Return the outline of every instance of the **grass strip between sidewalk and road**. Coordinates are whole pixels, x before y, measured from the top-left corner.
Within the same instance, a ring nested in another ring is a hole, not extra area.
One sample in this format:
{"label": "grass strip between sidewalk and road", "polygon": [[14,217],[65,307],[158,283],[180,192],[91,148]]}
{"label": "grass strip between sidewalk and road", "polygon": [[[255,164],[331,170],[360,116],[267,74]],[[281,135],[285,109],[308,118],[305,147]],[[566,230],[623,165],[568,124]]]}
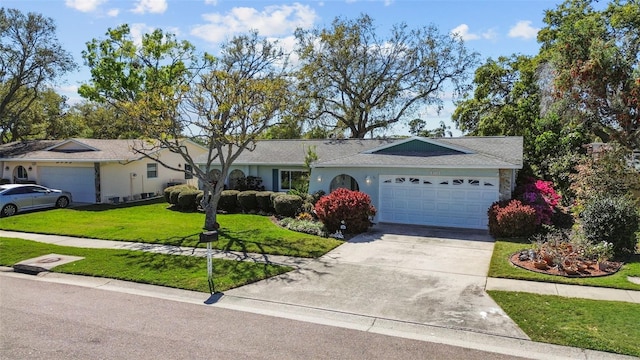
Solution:
{"label": "grass strip between sidewalk and road", "polygon": [[[135,204],[111,205],[105,204],[25,213],[2,219],[0,229],[7,230],[110,240],[139,242],[192,247],[196,246],[205,218],[204,213],[173,211],[164,200],[152,200]],[[219,240],[211,244],[214,248],[223,250],[313,258],[320,256],[340,245],[342,241],[292,231],[278,226],[267,216],[240,214],[218,214],[217,220],[221,227],[219,231]]]}
{"label": "grass strip between sidewalk and road", "polygon": [[636,356],[640,356],[640,304],[610,301],[601,301],[532,294],[518,292],[488,291],[489,294],[507,314],[534,341],[556,344]]}
{"label": "grass strip between sidewalk and road", "polygon": [[611,275],[599,277],[585,278],[572,278],[539,273],[523,269],[515,266],[509,261],[509,257],[520,250],[532,248],[531,243],[521,240],[501,240],[496,240],[488,274],[489,277],[503,278],[535,281],[578,285],[613,288],[628,290],[640,290],[640,284],[633,283],[628,280],[627,276],[640,277],[640,256],[638,255],[626,262],[619,271]]}
{"label": "grass strip between sidewalk and road", "polygon": [[[193,256],[171,255],[129,250],[95,249],[68,247],[41,243],[22,239],[0,238],[0,265],[10,267],[21,261],[53,253],[62,255],[79,256],[85,259],[55,267],[53,272],[108,278],[203,292],[209,292],[207,280],[207,265],[206,258]],[[242,261],[213,259],[213,277],[216,291],[220,292],[290,271],[291,267]]]}

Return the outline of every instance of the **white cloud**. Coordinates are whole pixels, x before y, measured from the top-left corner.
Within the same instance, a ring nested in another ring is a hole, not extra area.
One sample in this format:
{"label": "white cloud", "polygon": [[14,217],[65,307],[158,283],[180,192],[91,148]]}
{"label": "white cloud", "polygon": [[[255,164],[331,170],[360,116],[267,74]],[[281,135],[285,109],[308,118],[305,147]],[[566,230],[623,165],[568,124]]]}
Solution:
{"label": "white cloud", "polygon": [[393,4],[394,0],[384,0],[384,6],[389,6]]}
{"label": "white cloud", "polygon": [[457,35],[461,38],[466,41],[472,40],[476,40],[480,38],[480,36],[476,34],[470,33],[469,32],[469,26],[466,24],[462,24],[451,30],[451,34]]}
{"label": "white cloud", "polygon": [[115,8],[107,11],[107,15],[110,17],[117,17],[119,14],[120,10],[116,8]]}
{"label": "white cloud", "polygon": [[164,13],[167,8],[167,0],[138,0],[136,7],[132,9],[132,12],[140,14],[151,13]]}
{"label": "white cloud", "polygon": [[130,32],[132,39],[136,45],[141,45],[142,43],[142,38],[144,34],[153,32],[155,28],[142,23],[135,23],[131,25],[130,26]]}
{"label": "white cloud", "polygon": [[287,35],[291,33],[297,28],[308,28],[312,27],[317,18],[315,11],[307,5],[303,5],[299,3],[294,3],[290,5],[275,5],[265,7],[262,11],[249,7],[235,7],[225,14],[215,13],[204,14],[203,17],[209,24],[195,26],[192,30],[191,34],[210,42],[218,42],[226,38],[231,35],[242,33],[252,30],[257,30],[261,36],[274,36]]}
{"label": "white cloud", "polygon": [[97,9],[98,6],[107,0],[65,0],[65,4],[66,6],[82,12],[91,12]]}
{"label": "white cloud", "polygon": [[217,6],[218,4],[218,0],[205,0],[205,4],[210,5]]}
{"label": "white cloud", "polygon": [[495,30],[490,29],[480,34],[474,33],[469,32],[469,26],[466,24],[462,24],[451,30],[451,34],[459,36],[462,40],[467,41],[482,39],[493,39],[497,36]]}
{"label": "white cloud", "polygon": [[508,31],[508,36],[514,38],[518,38],[529,39],[536,38],[537,34],[540,29],[531,26],[532,21],[524,20],[522,21],[518,21],[516,25],[510,28],[509,33]]}

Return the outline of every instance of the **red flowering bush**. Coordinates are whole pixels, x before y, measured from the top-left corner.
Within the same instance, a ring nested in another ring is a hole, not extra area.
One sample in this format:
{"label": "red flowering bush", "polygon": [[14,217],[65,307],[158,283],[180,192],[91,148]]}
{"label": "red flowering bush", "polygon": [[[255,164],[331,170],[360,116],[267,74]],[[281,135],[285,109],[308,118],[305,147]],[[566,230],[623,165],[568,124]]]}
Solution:
{"label": "red flowering bush", "polygon": [[376,211],[375,207],[371,205],[371,199],[367,194],[357,191],[352,191],[344,188],[340,188],[335,190],[328,195],[321,197],[315,205],[315,212],[319,219],[325,226],[330,233],[332,233],[340,229],[342,220],[346,228],[343,232],[356,234],[366,231],[370,225],[369,217],[375,215]]}
{"label": "red flowering bush", "polygon": [[556,211],[556,207],[560,204],[561,197],[555,190],[552,183],[549,181],[531,179],[519,189],[520,196],[518,196],[524,203],[534,208],[536,212],[536,225],[545,224],[552,224],[552,219],[553,215]]}
{"label": "red flowering bush", "polygon": [[536,211],[532,206],[526,205],[516,199],[508,201],[502,201],[494,203],[489,209],[488,213],[489,219],[489,231],[492,236],[497,237],[524,237],[532,235],[536,230],[538,224],[536,223],[537,215]]}

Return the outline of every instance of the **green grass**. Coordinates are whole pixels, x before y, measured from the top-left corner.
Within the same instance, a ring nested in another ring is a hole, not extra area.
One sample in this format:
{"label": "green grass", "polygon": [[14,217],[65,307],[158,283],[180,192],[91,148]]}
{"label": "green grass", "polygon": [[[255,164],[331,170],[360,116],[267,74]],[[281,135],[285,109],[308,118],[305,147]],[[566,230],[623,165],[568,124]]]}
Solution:
{"label": "green grass", "polygon": [[531,294],[515,292],[489,291],[490,295],[532,340],[536,341],[636,356],[640,356],[640,304],[609,301],[600,301]]}
{"label": "green grass", "polygon": [[[52,268],[54,272],[109,278],[204,292],[209,292],[207,280],[207,269],[206,258],[189,256],[169,255],[138,251],[102,249],[92,249],[69,247],[40,243],[27,240],[7,238],[0,238],[0,266],[11,266],[23,260],[53,253],[62,255],[81,256],[85,259]],[[213,276],[216,291],[223,291],[260,280],[292,270],[292,268],[278,265],[217,259],[213,259]]]}
{"label": "green grass", "polygon": [[[138,205],[117,206],[113,205],[98,205],[68,209],[59,209],[21,214],[0,220],[0,229],[7,230],[62,235],[101,239],[164,244],[183,246],[196,246],[199,234],[204,224],[204,214],[195,212],[187,213],[170,210],[166,202],[151,201]],[[319,257],[342,243],[334,238],[325,238],[284,229],[274,224],[269,217],[255,215],[231,214],[229,215],[218,215],[217,220],[221,227],[218,241],[212,244],[218,249],[293,256],[304,257]]]}
{"label": "green grass", "polygon": [[536,281],[602,287],[632,290],[640,290],[640,285],[631,282],[627,280],[627,276],[640,277],[640,256],[637,255],[625,264],[620,271],[614,274],[602,277],[584,278],[569,278],[560,276],[548,275],[526,270],[515,266],[509,261],[509,257],[514,253],[523,249],[527,249],[532,247],[531,243],[517,240],[497,240],[495,243],[488,276],[491,277]]}

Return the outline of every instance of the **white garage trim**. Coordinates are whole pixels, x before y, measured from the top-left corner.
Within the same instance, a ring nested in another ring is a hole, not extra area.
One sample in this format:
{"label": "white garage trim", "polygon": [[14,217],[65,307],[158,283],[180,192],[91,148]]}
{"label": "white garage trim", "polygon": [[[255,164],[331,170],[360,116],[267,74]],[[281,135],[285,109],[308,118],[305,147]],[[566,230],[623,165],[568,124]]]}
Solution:
{"label": "white garage trim", "polygon": [[67,167],[39,166],[38,171],[39,183],[47,187],[64,190],[68,191],[72,193],[73,202],[92,203],[96,203],[95,175],[93,167]]}
{"label": "white garage trim", "polygon": [[380,202],[379,207],[379,221],[384,222],[482,229],[486,229],[488,221],[487,212],[489,206],[499,198],[499,177],[448,176],[385,175],[381,175],[379,185]]}

